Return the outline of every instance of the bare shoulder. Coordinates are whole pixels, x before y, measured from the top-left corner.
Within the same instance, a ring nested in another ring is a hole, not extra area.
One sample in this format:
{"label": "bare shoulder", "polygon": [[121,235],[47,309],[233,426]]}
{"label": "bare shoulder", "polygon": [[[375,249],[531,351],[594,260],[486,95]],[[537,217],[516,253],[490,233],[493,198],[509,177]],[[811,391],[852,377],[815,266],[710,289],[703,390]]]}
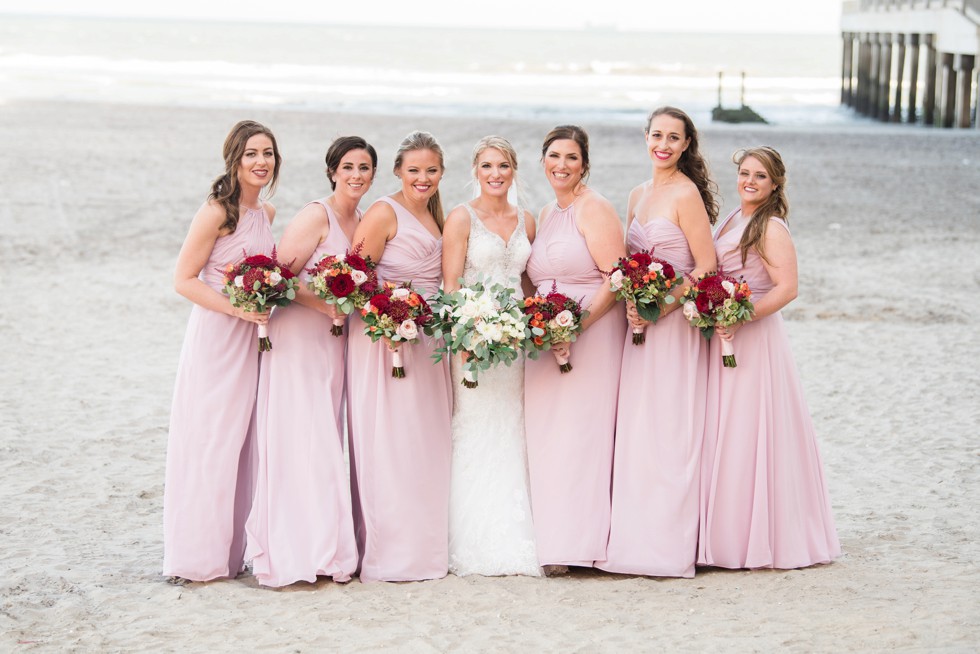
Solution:
{"label": "bare shoulder", "polygon": [[580,202],[581,209],[583,213],[596,214],[607,214],[617,219],[615,209],[611,202],[598,192],[593,190],[581,198]]}
{"label": "bare shoulder", "polygon": [[197,211],[193,219],[193,224],[197,226],[213,228],[217,232],[225,222],[226,218],[225,208],[213,199],[207,199]]}
{"label": "bare shoulder", "polygon": [[275,206],[268,202],[263,202],[263,206],[270,223],[270,224],[274,221],[276,214],[276,210]]}
{"label": "bare shoulder", "polygon": [[469,233],[470,227],[470,217],[468,212],[463,205],[458,205],[450,211],[446,218],[443,232],[444,236],[448,233],[461,235]]}

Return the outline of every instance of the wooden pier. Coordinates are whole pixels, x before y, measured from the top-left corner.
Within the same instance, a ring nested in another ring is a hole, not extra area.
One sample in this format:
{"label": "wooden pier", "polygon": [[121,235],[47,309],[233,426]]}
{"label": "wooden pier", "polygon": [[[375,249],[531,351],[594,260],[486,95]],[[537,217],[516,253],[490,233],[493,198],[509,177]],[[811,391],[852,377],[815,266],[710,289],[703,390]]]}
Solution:
{"label": "wooden pier", "polygon": [[883,121],[919,123],[944,127],[980,128],[978,117],[978,91],[980,81],[980,0],[844,0],[841,24],[843,44],[841,103],[863,114]]}

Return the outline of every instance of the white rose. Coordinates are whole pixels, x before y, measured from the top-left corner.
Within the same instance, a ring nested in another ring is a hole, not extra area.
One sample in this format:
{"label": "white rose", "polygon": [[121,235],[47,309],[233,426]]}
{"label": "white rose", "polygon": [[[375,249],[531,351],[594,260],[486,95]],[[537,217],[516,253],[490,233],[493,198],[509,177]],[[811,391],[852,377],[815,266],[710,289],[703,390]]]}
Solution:
{"label": "white rose", "polygon": [[722,285],[723,289],[730,295],[728,296],[733,296],[735,291],[735,286],[732,282],[727,280],[723,280]]}
{"label": "white rose", "polygon": [[663,270],[663,266],[660,262],[652,261],[648,268],[649,272],[660,272]]}
{"label": "white rose", "polygon": [[476,326],[476,330],[485,340],[492,343],[495,342],[499,342],[502,338],[503,334],[501,326],[494,323],[483,322]]}
{"label": "white rose", "polygon": [[467,300],[458,308],[457,313],[459,316],[467,319],[476,319],[480,314],[478,303],[472,300]]}
{"label": "white rose", "polygon": [[243,275],[239,275],[235,277],[234,281],[234,285],[237,287],[242,288],[243,286]]}
{"label": "white rose", "polygon": [[610,282],[611,290],[616,291],[620,290],[622,288],[624,275],[623,275],[622,271],[617,269],[610,276]]}
{"label": "white rose", "polygon": [[351,271],[351,277],[353,281],[356,285],[360,285],[366,281],[368,277],[363,271],[357,270],[356,269]]}
{"label": "white rose", "polygon": [[407,299],[410,295],[409,289],[400,287],[393,290],[391,297],[394,299],[403,300]]}
{"label": "white rose", "polygon": [[572,327],[575,323],[575,318],[570,310],[564,310],[556,315],[554,319],[555,323],[560,327]]}
{"label": "white rose", "polygon": [[395,330],[397,335],[406,340],[410,340],[415,339],[418,335],[418,330],[414,321],[410,320],[406,320],[399,325],[399,327]]}
{"label": "white rose", "polygon": [[269,275],[269,283],[274,286],[278,284],[282,279],[281,274],[273,271]]}
{"label": "white rose", "polygon": [[683,314],[688,321],[694,320],[698,317],[699,313],[695,301],[686,301],[683,306]]}

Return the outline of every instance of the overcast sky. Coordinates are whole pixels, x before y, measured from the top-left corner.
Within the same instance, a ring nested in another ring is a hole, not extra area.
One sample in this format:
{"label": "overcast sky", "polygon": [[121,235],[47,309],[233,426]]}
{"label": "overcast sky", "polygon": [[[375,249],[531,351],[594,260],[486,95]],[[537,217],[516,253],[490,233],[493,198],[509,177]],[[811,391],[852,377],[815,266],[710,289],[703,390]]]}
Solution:
{"label": "overcast sky", "polygon": [[593,26],[672,32],[839,33],[841,0],[591,0],[568,0],[561,2],[546,0],[497,0],[493,2],[458,0],[266,0],[171,0],[156,2],[127,0],[0,0],[0,13],[17,13],[96,16],[333,23],[338,24],[396,24],[415,25],[538,28],[576,28]]}

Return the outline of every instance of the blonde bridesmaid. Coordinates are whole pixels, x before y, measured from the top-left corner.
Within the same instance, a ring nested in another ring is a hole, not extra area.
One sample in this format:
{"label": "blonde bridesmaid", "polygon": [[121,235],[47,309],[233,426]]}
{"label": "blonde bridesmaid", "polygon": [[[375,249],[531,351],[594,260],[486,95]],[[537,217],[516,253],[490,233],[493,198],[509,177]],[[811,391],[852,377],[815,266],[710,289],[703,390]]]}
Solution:
{"label": "blonde bridesmaid", "polygon": [[[786,168],[778,151],[764,145],[736,152],[739,205],[720,225],[713,238],[720,266],[729,274],[743,276],[753,292],[754,313],[751,321],[718,330],[709,347],[707,412],[704,448],[699,564],[729,568],[798,568],[831,561],[841,553],[814,429],[780,312],[797,294],[797,258],[788,226],[789,205],[786,193]],[[720,340],[732,341],[738,363],[736,368],[723,368]]]}
{"label": "blonde bridesmaid", "polygon": [[[392,354],[383,342],[371,343],[359,318],[351,322],[348,358],[348,417],[356,534],[359,548],[361,581],[402,581],[440,578],[448,573],[448,518],[451,447],[450,421],[452,401],[447,360],[434,365],[431,356],[436,342],[420,333],[418,343],[400,345],[406,378],[392,378]],[[444,172],[443,150],[428,132],[412,132],[400,143],[393,168],[401,183],[400,190],[373,203],[354,233],[354,243],[364,242],[363,253],[378,261],[378,279],[397,283],[410,282],[430,296],[442,283],[442,241],[443,213],[438,188]]]}

